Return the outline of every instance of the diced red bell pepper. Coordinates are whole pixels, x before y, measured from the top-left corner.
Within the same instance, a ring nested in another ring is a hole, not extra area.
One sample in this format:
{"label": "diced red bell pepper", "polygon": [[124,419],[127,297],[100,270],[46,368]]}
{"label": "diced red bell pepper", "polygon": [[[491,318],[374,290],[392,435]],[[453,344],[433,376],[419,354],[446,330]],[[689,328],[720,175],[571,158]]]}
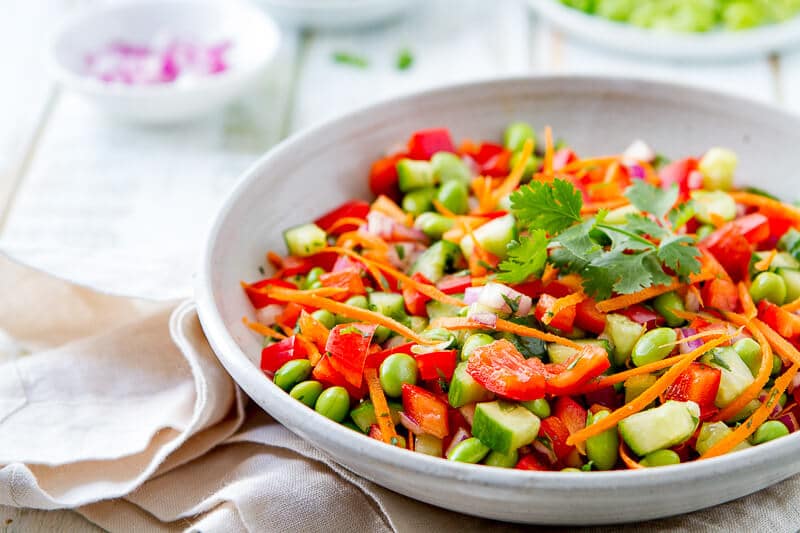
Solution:
{"label": "diced red bell pepper", "polygon": [[355,230],[358,227],[354,224],[346,224],[339,227],[332,231],[329,229],[342,218],[356,218],[365,219],[370,209],[370,203],[359,200],[353,200],[347,202],[332,210],[315,220],[316,225],[328,233],[336,235],[349,231]]}
{"label": "diced red bell pepper", "polygon": [[556,457],[559,461],[563,461],[574,451],[574,446],[568,445],[567,440],[571,433],[561,419],[555,416],[551,416],[541,420],[539,435],[547,437],[549,439],[551,447]]}
{"label": "diced red bell pepper", "polygon": [[330,358],[326,353],[319,361],[314,368],[312,375],[314,379],[321,382],[326,386],[341,386],[346,389],[351,398],[357,400],[363,398],[367,393],[366,382],[363,382],[360,387],[355,387],[340,373],[331,364]]}
{"label": "diced red bell pepper", "polygon": [[748,215],[743,216],[728,223],[734,229],[740,234],[745,237],[748,242],[752,244],[758,244],[770,238],[771,230],[771,223],[769,218],[763,214],[759,213],[753,213]]}
{"label": "diced red bell pepper", "polygon": [[606,326],[606,314],[596,309],[596,301],[591,298],[587,298],[577,305],[574,325],[581,329],[600,335],[604,331]]}
{"label": "diced red bell pepper", "polygon": [[560,298],[568,295],[575,291],[574,289],[559,281],[553,281],[545,285],[539,280],[534,280],[520,284],[513,285],[512,288],[532,298],[537,298],[542,294],[548,294],[556,298]]}
{"label": "diced red bell pepper", "polygon": [[480,166],[480,173],[485,176],[498,177],[508,176],[510,169],[510,161],[512,153],[508,150],[504,150],[493,157]]}
{"label": "diced red bell pepper", "polygon": [[575,152],[568,148],[562,148],[557,150],[556,150],[553,156],[553,170],[557,171],[562,169],[571,163],[577,161],[578,157]]}
{"label": "diced red bell pepper", "polygon": [[443,378],[449,381],[452,377],[457,363],[457,357],[456,350],[440,351],[414,355],[417,362],[420,377],[424,380],[435,380]]}
{"label": "diced red bell pepper", "polygon": [[304,310],[303,306],[294,302],[289,302],[285,307],[283,312],[278,316],[276,322],[280,325],[290,328],[294,328],[296,326],[299,316]]}
{"label": "diced red bell pepper", "polygon": [[304,257],[288,256],[282,260],[280,271],[279,269],[275,277],[289,277],[307,274],[315,265],[314,261],[309,257]]}
{"label": "diced red bell pepper", "polygon": [[690,175],[698,168],[698,160],[695,158],[688,158],[680,160],[674,161],[663,167],[659,172],[662,188],[669,189],[672,185],[677,184],[682,198],[687,198],[691,190],[702,187],[702,182],[698,184],[694,184],[690,183]]}
{"label": "diced red bell pepper", "polygon": [[333,367],[351,384],[356,388],[361,386],[366,359],[374,332],[377,326],[373,324],[351,323],[337,325],[330,331],[326,345],[325,350],[330,355],[329,360]]}
{"label": "diced red bell pepper", "polygon": [[770,236],[761,246],[767,245],[770,248],[775,248],[777,242],[790,228],[794,227],[795,221],[778,212],[772,210],[762,209],[761,213],[767,217],[769,221],[770,232]]}
{"label": "diced red bell pepper", "polygon": [[520,458],[515,468],[520,470],[541,471],[549,471],[550,469],[541,462],[532,454],[528,454]]}
{"label": "diced red bell pepper", "polygon": [[376,196],[384,195],[395,201],[399,201],[402,196],[398,186],[398,177],[396,165],[399,160],[408,156],[404,153],[396,154],[377,160],[372,164],[369,177],[369,186],[372,193]]}
{"label": "diced red bell pepper", "polygon": [[271,304],[283,304],[284,302],[276,300],[255,289],[263,289],[270,286],[294,289],[298,288],[295,284],[278,278],[269,278],[244,286],[245,292],[255,309],[259,309]]}
{"label": "diced red bell pepper", "polygon": [[565,333],[571,333],[573,329],[573,325],[577,314],[577,305],[569,306],[561,310],[552,317],[552,310],[557,300],[558,299],[548,294],[542,294],[539,299],[534,312],[537,319],[541,321],[547,316],[551,317],[548,325]]}
{"label": "diced red bell pepper", "polygon": [[495,177],[506,176],[510,170],[510,164],[511,152],[503,146],[499,144],[488,142],[484,142],[478,145],[466,142],[460,147],[460,152],[473,160],[478,167],[479,173],[482,175]]}
{"label": "diced red bell pepper", "polygon": [[557,398],[553,407],[553,415],[559,418],[565,425],[571,434],[581,430],[586,426],[587,410],[569,396],[562,396]]}
{"label": "diced red bell pepper", "polygon": [[319,280],[323,287],[334,287],[346,289],[346,292],[331,296],[332,299],[343,300],[355,295],[364,295],[366,291],[359,269],[352,268],[323,274],[319,276]]}
{"label": "diced red bell pepper", "polygon": [[701,363],[692,362],[663,393],[666,400],[687,401],[693,401],[701,407],[701,414],[706,410],[715,409],[714,402],[719,388],[721,377],[721,370]]}
{"label": "diced red bell pepper", "polygon": [[389,349],[383,350],[368,354],[365,364],[365,368],[373,368],[378,369],[385,359],[390,355],[397,353],[402,353],[409,354],[411,347],[417,343],[409,342]]}
{"label": "diced red bell pepper", "polygon": [[260,367],[263,371],[273,373],[290,360],[306,358],[308,354],[304,345],[298,341],[297,337],[293,335],[280,341],[270,344],[262,349]]}
{"label": "diced red bell pepper", "polygon": [[613,410],[619,407],[623,404],[624,397],[612,387],[605,387],[605,388],[589,392],[584,395],[588,404],[599,405]]}
{"label": "diced red bell pepper", "polygon": [[472,286],[472,278],[468,275],[447,275],[442,278],[436,283],[436,287],[445,294],[454,294],[463,293],[468,288]]}
{"label": "diced red bell pepper", "polygon": [[449,434],[448,413],[448,405],[433,394],[420,387],[406,383],[402,385],[402,403],[405,414],[418,424],[424,432],[439,438],[444,438]]}
{"label": "diced red bell pepper", "polygon": [[783,337],[790,340],[800,336],[800,316],[794,314],[766,300],[762,300],[758,305],[759,318],[771,328]]}
{"label": "diced red bell pepper", "polygon": [[739,303],[739,298],[736,285],[730,281],[718,278],[706,282],[701,292],[704,305],[711,308],[728,311],[736,311]]}
{"label": "diced red bell pepper", "polygon": [[559,395],[567,395],[576,393],[584,384],[598,376],[610,367],[610,363],[607,352],[603,348],[593,345],[586,345],[566,362],[564,370],[546,379],[546,389],[548,394]]}
{"label": "diced red bell pepper", "polygon": [[646,328],[650,329],[661,326],[665,324],[665,320],[663,316],[643,305],[639,304],[635,304],[619,312],[634,322],[644,325]]}
{"label": "diced red bell pepper", "polygon": [[513,344],[506,340],[498,340],[488,345],[477,348],[470,357],[467,366],[467,372],[481,385],[494,393],[504,397],[521,401],[533,400],[543,397],[545,392],[545,378],[542,372],[529,366],[526,361]]}
{"label": "diced red bell pepper", "polygon": [[[410,315],[427,317],[426,303],[430,301],[430,297],[417,291],[413,285],[408,284],[403,287],[402,292],[406,309]],[[416,281],[427,284],[432,285],[432,282],[425,277],[422,273],[417,272],[411,277]]]}
{"label": "diced red bell pepper", "polygon": [[436,152],[455,152],[455,148],[449,130],[445,128],[435,128],[414,132],[408,142],[408,157],[417,160],[429,160]]}
{"label": "diced red bell pepper", "polygon": [[735,282],[747,279],[754,247],[741,232],[737,226],[730,224],[726,224],[704,239],[702,243]]}

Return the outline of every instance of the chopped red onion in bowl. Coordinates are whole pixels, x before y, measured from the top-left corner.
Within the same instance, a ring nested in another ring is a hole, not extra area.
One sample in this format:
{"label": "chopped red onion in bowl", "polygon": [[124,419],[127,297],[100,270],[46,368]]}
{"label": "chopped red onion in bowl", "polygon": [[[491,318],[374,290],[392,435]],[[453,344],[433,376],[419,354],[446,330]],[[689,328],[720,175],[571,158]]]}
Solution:
{"label": "chopped red onion in bowl", "polygon": [[471,437],[470,436],[469,432],[462,427],[460,427],[453,437],[453,438],[445,453],[445,457],[448,458],[452,452],[455,447],[461,442]]}

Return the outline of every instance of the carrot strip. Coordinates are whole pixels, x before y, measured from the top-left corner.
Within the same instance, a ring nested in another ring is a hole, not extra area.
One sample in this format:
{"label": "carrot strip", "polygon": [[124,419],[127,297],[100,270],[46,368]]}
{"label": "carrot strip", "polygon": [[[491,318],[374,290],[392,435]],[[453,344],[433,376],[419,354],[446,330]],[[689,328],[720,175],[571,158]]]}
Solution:
{"label": "carrot strip", "polygon": [[798,298],[793,301],[789,303],[782,306],[782,310],[783,309],[789,312],[794,312],[800,310],[800,298]]}
{"label": "carrot strip", "polygon": [[800,208],[795,207],[777,200],[756,194],[738,191],[728,193],[737,203],[748,206],[763,208],[790,219],[794,222],[795,227],[800,227]]}
{"label": "carrot strip", "polygon": [[387,288],[387,281],[380,271],[374,266],[374,262],[365,258],[363,255],[343,247],[326,246],[322,251],[325,252],[331,252],[349,256],[361,262],[370,274],[381,287]]}
{"label": "carrot strip", "polygon": [[428,345],[437,344],[438,341],[423,338],[411,329],[396,321],[379,313],[332,300],[302,291],[274,287],[269,291],[269,296],[278,300],[296,303],[322,309],[354,319],[383,326],[419,344]]}
{"label": "carrot strip", "polygon": [[533,151],[534,143],[532,139],[527,139],[524,144],[518,161],[508,176],[493,193],[495,205],[505,196],[515,190],[519,185],[523,176],[527,162]]}
{"label": "carrot strip", "polygon": [[743,424],[739,425],[736,429],[707,450],[699,459],[711,458],[728,453],[754,433],[761,424],[768,419],[778,401],[783,393],[791,382],[800,367],[796,362],[783,375],[776,379],[774,384],[769,393],[767,401],[760,406]]}
{"label": "carrot strip", "polygon": [[351,225],[360,226],[368,222],[364,219],[356,217],[342,217],[334,222],[328,229],[327,232],[330,233],[344,226]]}
{"label": "carrot strip", "polygon": [[413,222],[413,215],[408,214],[401,209],[393,200],[384,195],[380,195],[372,204],[371,208],[391,218],[395,221],[406,226],[411,226]]}
{"label": "carrot strip", "polygon": [[286,338],[286,335],[276,330],[257,322],[253,322],[249,321],[246,317],[242,317],[242,321],[244,325],[253,331],[262,335],[266,337],[271,337],[275,338],[282,339]]}
{"label": "carrot strip", "polygon": [[747,286],[744,282],[738,282],[737,287],[739,296],[746,319],[750,320],[757,317],[758,311]]}
{"label": "carrot strip", "polygon": [[320,351],[314,343],[303,335],[297,334],[296,337],[298,341],[303,345],[308,353],[308,359],[312,366],[316,366],[322,357],[322,355]]}
{"label": "carrot strip", "polygon": [[552,176],[553,172],[554,146],[552,134],[552,130],[550,126],[546,126],[544,131],[545,137],[545,148],[543,172],[546,176]]}
{"label": "carrot strip", "polygon": [[665,373],[650,387],[632,401],[613,412],[601,420],[571,435],[567,440],[567,444],[574,445],[615,426],[622,420],[644,409],[672,384],[675,379],[696,359],[713,348],[731,339],[729,335],[724,335],[710,341],[683,356],[683,359],[676,364]]}
{"label": "carrot strip", "polygon": [[415,436],[413,432],[409,429],[408,431],[407,429],[407,449],[411,451],[415,451]]}
{"label": "carrot strip", "polygon": [[781,356],[784,361],[789,361],[795,365],[800,365],[800,352],[790,343],[765,323],[758,319],[753,319],[753,323],[767,339],[773,350]]}
{"label": "carrot strip", "polygon": [[772,262],[777,254],[777,249],[773,249],[765,258],[755,263],[754,266],[758,271],[765,271],[769,269]]}
{"label": "carrot strip", "polygon": [[[347,292],[347,289],[340,287],[322,287],[314,289],[298,290],[295,291],[304,294],[313,295],[321,297],[329,297]],[[268,286],[258,288],[250,287],[251,290],[263,294],[268,295],[273,288],[276,287],[268,285]]]}
{"label": "carrot strip", "polygon": [[617,176],[620,168],[620,165],[618,161],[613,161],[608,167],[604,176],[603,183],[610,183],[616,181]]}
{"label": "carrot strip", "polygon": [[668,285],[651,286],[633,294],[628,294],[622,295],[600,302],[596,306],[597,310],[606,313],[622,309],[643,302],[660,295],[678,289],[681,285],[680,281],[676,280]]}
{"label": "carrot strip", "polygon": [[581,214],[590,214],[595,213],[601,210],[609,210],[629,205],[629,200],[625,197],[603,202],[587,203],[581,207]]}
{"label": "carrot strip", "polygon": [[513,333],[522,336],[537,338],[546,342],[552,342],[580,350],[582,346],[571,340],[524,326],[502,319],[498,319],[494,328],[488,328],[486,325],[478,323],[464,317],[442,317],[436,319],[431,323],[432,327],[439,327],[452,330],[475,329],[493,329]]}
{"label": "carrot strip", "polygon": [[619,160],[620,155],[615,155],[611,156],[604,156],[574,161],[566,166],[560,171],[566,173],[573,173],[590,167],[601,166],[605,166]]}
{"label": "carrot strip", "polygon": [[575,292],[558,299],[554,302],[553,306],[549,313],[545,313],[541,321],[548,326],[554,317],[561,311],[571,306],[576,305],[586,299],[588,297],[582,292]]}
{"label": "carrot strip", "polygon": [[541,281],[543,285],[547,285],[553,281],[555,281],[559,273],[559,269],[555,267],[550,263],[547,263],[545,267],[544,271],[541,277]]}
{"label": "carrot strip", "polygon": [[625,465],[630,469],[641,469],[646,468],[631,457],[627,452],[627,447],[622,439],[620,439],[619,446],[619,455]]}
{"label": "carrot strip", "polygon": [[653,373],[670,367],[684,359],[685,355],[681,354],[658,361],[607,376],[588,383],[580,389],[579,394],[583,394],[603,389],[625,381],[629,378],[635,376]]}
{"label": "carrot strip", "polygon": [[270,250],[268,251],[266,256],[269,263],[272,264],[274,268],[278,269],[282,268],[284,260],[280,255],[275,252]]}
{"label": "carrot strip", "polygon": [[299,316],[297,324],[302,335],[307,338],[317,346],[320,350],[324,350],[326,345],[329,334],[329,329],[310,314],[303,310]]}
{"label": "carrot strip", "polygon": [[369,390],[370,398],[373,403],[376,419],[381,431],[382,438],[385,443],[394,445],[397,441],[397,436],[394,425],[392,422],[389,406],[375,369],[373,368],[366,368],[364,374]]}

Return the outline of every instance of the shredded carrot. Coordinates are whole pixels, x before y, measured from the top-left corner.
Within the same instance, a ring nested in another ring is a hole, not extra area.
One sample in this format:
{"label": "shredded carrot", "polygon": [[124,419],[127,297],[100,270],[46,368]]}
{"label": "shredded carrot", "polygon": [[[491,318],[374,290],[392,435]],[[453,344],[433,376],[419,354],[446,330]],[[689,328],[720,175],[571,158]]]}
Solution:
{"label": "shredded carrot", "polygon": [[541,281],[544,286],[556,280],[559,273],[559,269],[555,267],[550,263],[547,263],[545,267],[544,271],[541,277]]}
{"label": "shredded carrot", "polygon": [[783,217],[791,219],[794,223],[794,227],[800,227],[800,208],[760,195],[738,191],[729,193],[732,198],[738,203],[743,205],[767,209]]}
{"label": "shredded carrot", "polygon": [[361,262],[376,282],[382,287],[387,289],[387,281],[378,268],[376,268],[374,262],[366,259],[363,255],[343,247],[337,247],[330,246],[323,248],[322,252],[331,252],[349,256]]}
{"label": "shredded carrot", "polygon": [[789,312],[794,312],[800,310],[800,298],[798,298],[793,301],[789,303],[782,306],[782,309]]}
{"label": "shredded carrot", "polygon": [[625,465],[630,469],[641,469],[646,468],[643,466],[629,455],[627,451],[627,447],[622,439],[620,439],[619,446],[619,455]]}
{"label": "shredded carrot", "polygon": [[367,368],[364,372],[364,376],[367,382],[371,401],[372,401],[377,422],[380,428],[382,438],[385,443],[394,445],[397,441],[397,436],[394,425],[392,421],[389,406],[376,371],[374,368]]}
{"label": "shredded carrot", "polygon": [[745,316],[749,320],[757,317],[758,312],[749,290],[745,283],[740,281],[737,285],[738,292],[740,301],[741,301]]}
{"label": "shredded carrot", "polygon": [[795,365],[800,365],[800,352],[790,343],[784,338],[772,329],[770,326],[758,319],[754,319],[752,322],[761,332],[764,335],[774,351],[780,355],[784,361],[789,361]]}
{"label": "shredded carrot", "polygon": [[415,451],[415,436],[413,432],[409,429],[407,431],[407,449],[411,451]]}
{"label": "shredded carrot", "polygon": [[707,281],[717,278],[717,274],[710,272],[705,272],[701,270],[699,273],[693,273],[689,275],[689,284],[696,284]]}
{"label": "shredded carrot", "polygon": [[552,176],[553,172],[554,146],[552,134],[552,130],[550,126],[546,126],[544,131],[545,137],[545,148],[543,172],[546,176]]}
{"label": "shredded carrot", "polygon": [[542,322],[548,325],[559,312],[572,306],[576,305],[586,299],[588,297],[582,292],[576,292],[557,299],[548,313],[546,313],[542,319]]}
{"label": "shredded carrot", "polygon": [[274,268],[278,269],[282,268],[284,260],[280,255],[275,252],[271,250],[267,252],[267,259],[269,263],[273,265]]}
{"label": "shredded carrot", "polygon": [[384,195],[379,195],[370,208],[391,218],[395,221],[406,226],[411,226],[413,223],[413,215],[405,212],[391,199]]}
{"label": "shredded carrot", "polygon": [[614,161],[608,165],[603,181],[605,183],[610,183],[616,181],[620,169],[620,165],[618,161]]}
{"label": "shredded carrot", "polygon": [[[315,289],[297,290],[299,293],[324,297],[328,297],[341,294],[348,290],[340,287],[321,287]],[[274,286],[269,285],[267,286],[258,288],[254,287],[250,287],[251,290],[258,292],[262,294],[268,295]]]}
{"label": "shredded carrot", "polygon": [[242,321],[244,325],[253,331],[262,335],[266,337],[270,337],[280,339],[286,338],[286,335],[276,330],[257,322],[253,322],[249,321],[246,317],[242,317]]}
{"label": "shredded carrot", "polygon": [[777,254],[777,249],[773,249],[765,258],[759,261],[754,264],[755,269],[759,271],[765,271],[769,269],[773,261]]}
{"label": "shredded carrot", "polygon": [[321,309],[325,309],[333,313],[342,315],[353,319],[384,326],[402,336],[410,339],[419,344],[428,345],[436,344],[437,342],[420,336],[414,331],[400,323],[379,313],[332,300],[302,291],[274,287],[269,291],[269,296],[281,301],[293,302]]}
{"label": "shredded carrot", "polygon": [[622,295],[600,302],[596,306],[598,311],[607,313],[626,308],[630,306],[643,302],[660,295],[680,288],[681,282],[677,280],[670,284],[666,285],[652,286],[644,289],[636,293]]}
{"label": "shredded carrot", "polygon": [[704,307],[704,303],[700,289],[695,285],[693,284],[688,286],[687,291],[687,296],[690,292],[698,303],[700,308]]}
{"label": "shredded carrot", "polygon": [[296,337],[298,341],[303,345],[308,353],[308,359],[312,366],[316,366],[322,357],[322,355],[320,351],[314,343],[310,340],[302,335],[298,334],[297,333]]}
{"label": "shredded carrot", "polygon": [[551,342],[577,349],[582,349],[581,345],[571,340],[524,326],[502,319],[498,319],[494,328],[488,328],[486,325],[478,323],[464,317],[441,317],[434,320],[431,324],[432,327],[439,327],[452,330],[475,329],[493,329],[513,333],[522,336],[537,338],[546,342]]}
{"label": "shredded carrot", "polygon": [[501,199],[515,190],[519,185],[523,176],[528,160],[533,152],[534,144],[533,139],[527,139],[524,144],[517,163],[508,176],[493,193],[495,206]]}
{"label": "shredded carrot", "polygon": [[724,335],[710,341],[684,355],[682,359],[659,378],[655,383],[636,398],[601,420],[571,435],[567,440],[567,444],[574,445],[615,426],[622,420],[642,410],[659,397],[662,392],[667,389],[680,374],[696,359],[713,348],[731,339],[729,335]]}
{"label": "shredded carrot", "polygon": [[701,272],[707,272],[712,273],[719,277],[728,281],[732,281],[730,276],[725,269],[708,249],[701,245],[697,247],[701,252],[700,260],[702,264]]}
{"label": "shredded carrot", "polygon": [[761,347],[761,359],[759,369],[755,379],[735,400],[720,411],[715,418],[718,420],[726,420],[734,416],[738,413],[752,400],[756,398],[763,387],[767,383],[773,368],[773,353],[771,347],[766,338],[757,325],[752,323],[749,317],[740,315],[735,313],[725,313],[726,318],[735,324],[746,327]]}
{"label": "shredded carrot", "polygon": [[320,350],[324,350],[328,340],[329,332],[328,328],[310,314],[303,310],[299,316],[297,324],[302,335],[307,338],[317,346]]}
{"label": "shredded carrot", "polygon": [[565,173],[574,173],[580,170],[583,170],[590,167],[603,167],[609,165],[614,162],[619,160],[620,156],[618,155],[614,155],[612,156],[605,156],[585,159],[574,161],[565,166],[561,171]]}
{"label": "shredded carrot", "polygon": [[344,233],[338,238],[337,245],[342,245],[345,241],[349,241],[354,245],[361,245],[362,247],[374,249],[385,252],[389,250],[390,247],[388,243],[378,236],[359,230]]}
{"label": "shredded carrot", "polygon": [[364,219],[356,217],[342,217],[334,222],[328,229],[327,232],[330,233],[344,226],[351,225],[360,226],[368,222]]}
{"label": "shredded carrot", "polygon": [[645,365],[609,375],[588,383],[578,393],[583,394],[603,389],[625,381],[629,378],[635,376],[653,373],[670,367],[684,359],[685,355],[681,354],[651,363]]}
{"label": "shredded carrot", "polygon": [[748,438],[751,434],[755,432],[761,424],[769,418],[784,391],[786,390],[800,367],[796,362],[783,375],[776,379],[774,384],[769,393],[767,401],[763,404],[751,414],[747,421],[738,426],[733,432],[727,435],[701,455],[700,459],[705,459],[719,456],[729,452]]}
{"label": "shredded carrot", "polygon": [[441,214],[446,217],[451,218],[455,218],[458,216],[441,203],[438,199],[434,199],[433,204],[436,210]]}
{"label": "shredded carrot", "polygon": [[602,202],[586,203],[581,207],[581,214],[590,214],[595,213],[601,210],[609,210],[629,205],[629,200],[623,197],[621,198],[615,199]]}

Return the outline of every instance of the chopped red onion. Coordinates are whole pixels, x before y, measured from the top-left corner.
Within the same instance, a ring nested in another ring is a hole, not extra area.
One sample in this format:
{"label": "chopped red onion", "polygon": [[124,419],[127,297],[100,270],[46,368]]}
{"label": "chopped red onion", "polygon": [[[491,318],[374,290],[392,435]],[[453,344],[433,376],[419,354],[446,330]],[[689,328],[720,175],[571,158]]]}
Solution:
{"label": "chopped red onion", "polygon": [[469,319],[475,322],[486,326],[493,329],[496,325],[498,319],[497,315],[491,312],[481,309],[480,304],[475,303],[470,306],[467,316]]}
{"label": "chopped red onion", "polygon": [[637,161],[651,162],[656,159],[656,154],[654,150],[642,140],[637,139],[624,151],[623,156],[624,159],[631,159]]}
{"label": "chopped red onion", "polygon": [[468,304],[472,304],[477,302],[483,287],[467,287],[464,294],[464,300],[463,298],[464,303]]}
{"label": "chopped red onion", "polygon": [[555,464],[558,460],[556,455],[552,448],[548,446],[539,440],[535,440],[532,445],[534,449],[545,457],[551,464]]}
{"label": "chopped red onion", "polygon": [[267,326],[272,326],[277,322],[277,318],[284,312],[284,305],[278,304],[269,304],[255,311],[256,321]]}
{"label": "chopped red onion", "polygon": [[633,163],[635,164],[630,164],[626,165],[626,168],[630,177],[634,179],[644,179],[646,176],[644,169],[639,164]]}
{"label": "chopped red onion", "polygon": [[459,409],[460,412],[471,426],[473,423],[476,405],[475,403],[471,403],[463,406]]}
{"label": "chopped red onion", "polygon": [[370,211],[367,216],[367,224],[366,231],[370,234],[386,239],[391,237],[393,234],[393,228],[395,221],[382,213],[375,211]]}
{"label": "chopped red onion", "polygon": [[685,306],[687,311],[695,313],[699,311],[701,307],[701,302],[699,298],[699,294],[692,291],[688,291],[685,298]]}
{"label": "chopped red onion", "polygon": [[[771,418],[777,417],[781,412],[783,408],[777,401],[774,406],[772,411],[769,416]],[[768,394],[762,391],[758,397],[758,401],[765,404],[768,400]]]}
{"label": "chopped red onion", "polygon": [[[685,354],[690,352],[698,348],[704,344],[703,339],[695,339],[690,341],[679,344],[679,350],[681,354]],[[690,337],[697,334],[697,330],[693,328],[680,328],[680,338],[683,339]]]}
{"label": "chopped red onion", "polygon": [[469,438],[470,434],[462,427],[460,427],[453,437],[452,440],[445,453],[445,457],[449,457],[454,448],[461,442]]}
{"label": "chopped red onion", "polygon": [[789,429],[790,433],[796,432],[800,427],[796,417],[792,412],[788,412],[775,419],[781,422]]}
{"label": "chopped red onion", "polygon": [[516,309],[512,311],[518,316],[524,316],[528,314],[532,306],[532,301],[530,297],[519,292],[506,285],[494,282],[488,282],[482,289],[478,297],[477,303],[481,305],[485,310],[501,314],[508,315],[512,313],[511,301]]}
{"label": "chopped red onion", "polygon": [[407,429],[416,435],[424,434],[424,432],[418,423],[401,411],[399,414],[400,423]]}

